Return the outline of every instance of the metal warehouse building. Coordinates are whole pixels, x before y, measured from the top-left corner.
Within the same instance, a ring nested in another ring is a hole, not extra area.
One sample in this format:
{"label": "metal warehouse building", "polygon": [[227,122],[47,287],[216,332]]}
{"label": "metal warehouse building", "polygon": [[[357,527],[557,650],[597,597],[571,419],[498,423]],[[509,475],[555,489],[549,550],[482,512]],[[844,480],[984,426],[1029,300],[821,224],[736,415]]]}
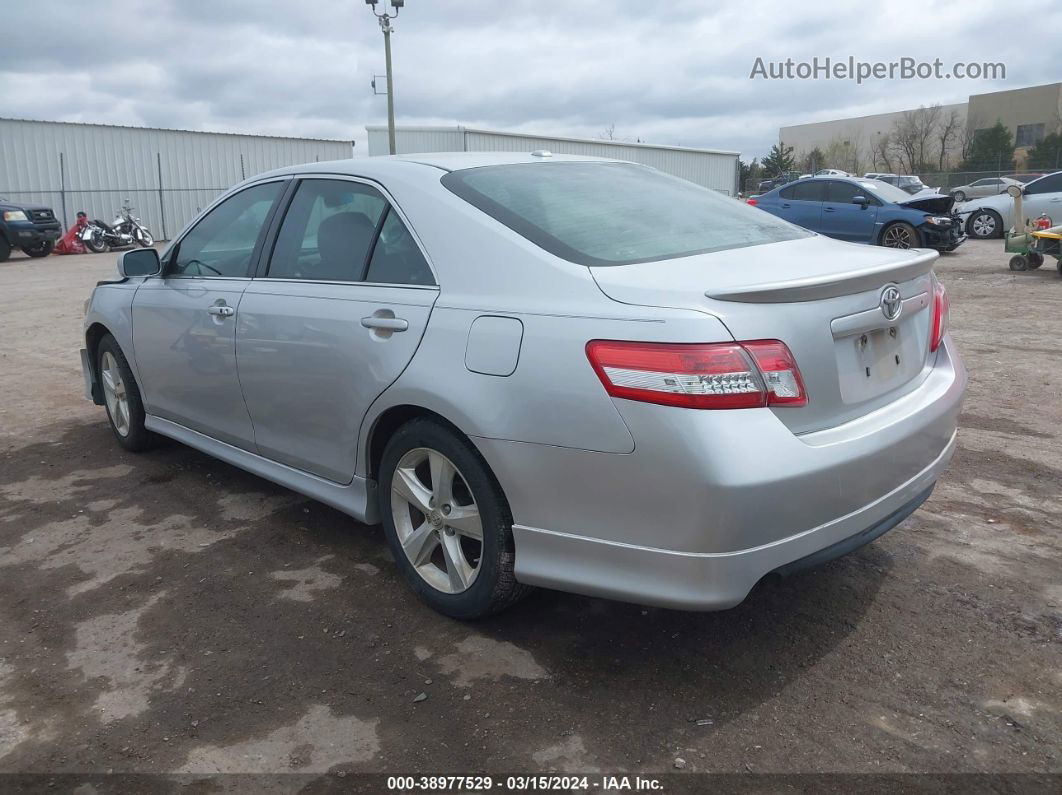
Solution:
{"label": "metal warehouse building", "polygon": [[0,197],[14,202],[40,204],[52,207],[65,226],[70,226],[78,209],[109,223],[126,198],[158,239],[170,238],[220,193],[245,178],[278,167],[308,162],[351,158],[354,148],[352,142],[75,123],[21,120],[0,118]]}
{"label": "metal warehouse building", "polygon": [[[620,159],[641,163],[728,195],[736,195],[739,186],[738,152],[602,140],[543,136],[457,127],[409,127],[396,127],[396,149],[398,154],[464,151],[474,152],[503,151],[527,152],[544,149],[560,154],[575,154]],[[386,126],[367,126],[369,156],[388,155],[388,132]]]}

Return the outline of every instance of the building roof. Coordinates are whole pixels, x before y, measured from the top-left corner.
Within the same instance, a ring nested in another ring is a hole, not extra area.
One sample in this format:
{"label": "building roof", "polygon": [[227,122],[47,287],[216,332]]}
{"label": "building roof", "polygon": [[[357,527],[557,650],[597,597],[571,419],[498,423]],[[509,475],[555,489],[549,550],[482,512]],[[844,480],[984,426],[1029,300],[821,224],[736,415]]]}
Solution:
{"label": "building roof", "polygon": [[331,143],[340,143],[354,145],[352,140],[318,138],[295,136],[270,135],[248,132],[230,132],[195,130],[191,130],[179,128],[164,128],[129,125],[109,124],[105,123],[34,119],[10,117],[0,117],[0,121],[7,121],[40,124],[69,125],[83,127],[98,127],[116,129],[126,129],[157,132],[174,132],[207,135],[250,137],[284,140],[309,141]]}
{"label": "building roof", "polygon": [[[553,141],[612,146],[633,147],[649,149],[661,149],[688,152],[739,156],[741,152],[730,150],[699,148],[670,145],[588,138],[582,138],[491,130],[459,126],[410,126],[400,125],[396,127],[396,134],[404,131],[429,133],[434,132],[465,133],[491,135],[542,141]],[[367,125],[365,129],[369,132],[380,132],[389,129],[384,125]]]}

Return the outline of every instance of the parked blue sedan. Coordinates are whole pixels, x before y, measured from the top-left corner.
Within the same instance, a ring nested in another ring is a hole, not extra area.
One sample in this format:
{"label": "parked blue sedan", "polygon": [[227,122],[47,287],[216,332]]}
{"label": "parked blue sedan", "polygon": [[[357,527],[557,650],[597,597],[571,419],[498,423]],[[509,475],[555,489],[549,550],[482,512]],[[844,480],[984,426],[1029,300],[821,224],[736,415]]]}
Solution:
{"label": "parked blue sedan", "polygon": [[933,248],[939,251],[953,251],[966,239],[961,218],[953,210],[954,198],[941,194],[924,192],[913,196],[890,184],[874,179],[812,177],[793,182],[748,200],[752,204],[772,214],[813,231],[842,240],[900,248]]}

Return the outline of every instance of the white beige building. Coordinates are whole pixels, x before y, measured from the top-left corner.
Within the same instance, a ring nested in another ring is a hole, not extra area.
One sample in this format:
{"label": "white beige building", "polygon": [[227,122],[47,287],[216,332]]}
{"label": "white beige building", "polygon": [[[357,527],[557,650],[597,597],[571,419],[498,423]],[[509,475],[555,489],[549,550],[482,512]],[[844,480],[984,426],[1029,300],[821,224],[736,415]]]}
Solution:
{"label": "white beige building", "polygon": [[[1008,128],[1015,140],[1015,159],[1021,164],[1029,150],[1047,135],[1062,130],[1062,82],[1039,86],[971,95],[966,102],[941,106],[939,118],[944,119],[954,112],[962,128],[948,146],[945,167],[954,166],[961,156],[964,134],[993,126],[998,119]],[[848,162],[826,162],[821,166],[848,169],[857,160],[864,170],[876,170],[886,167],[876,155],[882,136],[893,136],[897,124],[916,108],[866,116],[809,123],[782,127],[779,132],[780,143],[793,147],[798,156],[816,149]]]}

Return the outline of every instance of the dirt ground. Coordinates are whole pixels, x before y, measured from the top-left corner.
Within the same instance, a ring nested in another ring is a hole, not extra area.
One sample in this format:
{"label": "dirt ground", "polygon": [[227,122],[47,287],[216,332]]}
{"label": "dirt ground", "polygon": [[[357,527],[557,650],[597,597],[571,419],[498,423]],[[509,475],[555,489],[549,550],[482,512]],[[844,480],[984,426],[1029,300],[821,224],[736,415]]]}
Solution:
{"label": "dirt ground", "polygon": [[937,263],[952,298],[951,327],[971,374],[956,459],[929,502],[896,530],[848,557],[788,580],[763,582],[737,609],[709,615],[669,611],[542,591],[497,619],[468,625],[447,620],[421,605],[397,577],[380,531],[173,442],[141,456],[125,453],[112,439],[102,409],[85,402],[78,358],[83,303],[96,280],[112,272],[114,255],[26,259],[19,253],[0,270],[0,772],[473,773],[505,771],[674,772],[679,757],[689,772],[1062,772],[1062,347],[1062,280],[1051,262],[1038,272],[1010,273],[999,241],[969,243]]}

